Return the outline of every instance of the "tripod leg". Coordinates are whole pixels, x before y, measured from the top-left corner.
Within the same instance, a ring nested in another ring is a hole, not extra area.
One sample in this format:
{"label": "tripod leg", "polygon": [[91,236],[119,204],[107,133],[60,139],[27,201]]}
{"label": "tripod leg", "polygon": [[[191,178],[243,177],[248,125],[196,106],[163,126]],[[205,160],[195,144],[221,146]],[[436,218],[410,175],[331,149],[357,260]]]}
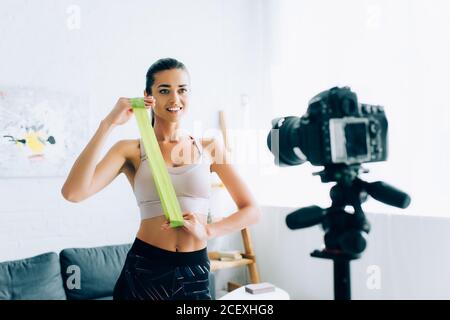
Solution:
{"label": "tripod leg", "polygon": [[334,284],[335,300],[350,300],[351,298],[350,270],[350,261],[343,259],[334,259]]}

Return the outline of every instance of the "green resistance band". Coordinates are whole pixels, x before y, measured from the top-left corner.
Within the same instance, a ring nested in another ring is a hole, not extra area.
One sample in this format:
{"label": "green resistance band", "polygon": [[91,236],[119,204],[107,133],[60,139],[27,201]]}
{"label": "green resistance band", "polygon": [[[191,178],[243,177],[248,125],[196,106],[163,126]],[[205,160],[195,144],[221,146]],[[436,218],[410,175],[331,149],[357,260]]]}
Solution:
{"label": "green resistance band", "polygon": [[165,216],[170,222],[170,226],[173,228],[183,226],[183,219],[180,206],[171,180],[154,131],[150,123],[150,122],[143,98],[132,98],[131,103],[143,142],[148,161],[160,199]]}

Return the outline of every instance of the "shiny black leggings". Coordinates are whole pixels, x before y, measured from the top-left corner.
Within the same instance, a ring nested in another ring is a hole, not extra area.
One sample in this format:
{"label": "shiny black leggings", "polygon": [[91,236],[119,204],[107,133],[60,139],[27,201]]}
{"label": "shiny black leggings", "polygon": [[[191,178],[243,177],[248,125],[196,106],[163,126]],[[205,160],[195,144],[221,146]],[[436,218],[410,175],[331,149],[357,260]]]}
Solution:
{"label": "shiny black leggings", "polygon": [[197,251],[189,252],[174,252],[165,250],[151,245],[137,238],[136,238],[130,250],[127,255],[124,266],[114,289],[113,300],[211,300],[211,296],[209,290],[209,281],[210,263],[208,257],[206,248]]}

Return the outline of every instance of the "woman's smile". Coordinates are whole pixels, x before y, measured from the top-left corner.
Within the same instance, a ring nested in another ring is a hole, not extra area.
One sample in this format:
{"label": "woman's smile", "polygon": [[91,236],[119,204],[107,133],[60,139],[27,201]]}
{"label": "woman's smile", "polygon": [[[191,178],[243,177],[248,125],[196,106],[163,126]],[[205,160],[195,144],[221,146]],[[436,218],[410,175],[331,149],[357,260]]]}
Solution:
{"label": "woman's smile", "polygon": [[176,107],[172,107],[166,108],[167,111],[171,113],[176,113],[180,112],[183,108],[183,107],[178,106]]}

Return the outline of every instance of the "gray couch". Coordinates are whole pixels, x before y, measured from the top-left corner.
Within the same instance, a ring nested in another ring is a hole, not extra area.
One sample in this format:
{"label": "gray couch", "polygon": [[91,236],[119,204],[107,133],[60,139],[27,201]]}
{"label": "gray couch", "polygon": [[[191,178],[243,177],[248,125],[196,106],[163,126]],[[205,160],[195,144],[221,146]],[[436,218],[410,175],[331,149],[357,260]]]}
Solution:
{"label": "gray couch", "polygon": [[[89,248],[76,248],[64,249],[60,253],[50,252],[24,259],[0,263],[0,300],[111,300],[114,286],[118,278],[131,244],[124,244]],[[210,289],[213,300],[215,297],[214,274],[210,273]]]}

